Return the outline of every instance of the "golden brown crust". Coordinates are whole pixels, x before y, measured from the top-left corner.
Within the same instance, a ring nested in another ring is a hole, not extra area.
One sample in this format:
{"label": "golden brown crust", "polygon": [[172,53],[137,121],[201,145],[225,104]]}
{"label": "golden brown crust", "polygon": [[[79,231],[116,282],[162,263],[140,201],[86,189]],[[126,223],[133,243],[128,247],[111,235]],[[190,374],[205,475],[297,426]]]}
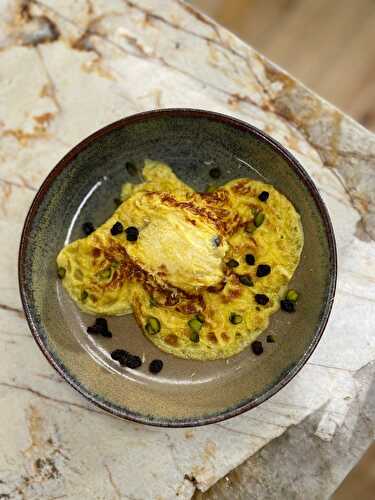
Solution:
{"label": "golden brown crust", "polygon": [[219,208],[212,206],[203,206],[196,204],[193,200],[189,201],[179,201],[174,196],[169,193],[162,193],[161,198],[162,202],[169,206],[171,206],[191,213],[205,220],[210,221],[215,226],[217,230],[223,234],[227,231],[228,223],[226,220],[230,215],[230,210]]}

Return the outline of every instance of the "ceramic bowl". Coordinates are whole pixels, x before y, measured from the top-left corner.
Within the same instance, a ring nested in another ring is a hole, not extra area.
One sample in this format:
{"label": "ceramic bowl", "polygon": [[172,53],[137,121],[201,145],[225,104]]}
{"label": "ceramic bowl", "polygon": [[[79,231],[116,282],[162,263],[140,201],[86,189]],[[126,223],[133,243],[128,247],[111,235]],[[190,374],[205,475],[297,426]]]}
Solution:
{"label": "ceramic bowl", "polygon": [[[220,114],[190,109],[169,109],[138,114],[113,123],[94,133],[70,151],[49,174],[35,197],[24,226],[19,257],[19,283],[24,310],[34,338],[48,360],[71,385],[91,402],[114,415],[146,424],[175,427],[201,425],[216,422],[239,414],[260,404],[287,384],[306,362],[318,343],[325,327],[331,310],[336,280],[336,251],[333,231],[327,211],[314,184],[296,159],[279,144],[264,133],[248,124]],[[65,292],[56,276],[55,256],[65,244],[82,236],[82,222],[91,221],[97,226],[107,219],[115,209],[114,198],[119,196],[120,186],[126,181],[139,182],[139,178],[130,175],[125,166],[127,161],[141,162],[146,158],[164,161],[172,166],[178,177],[198,190],[203,190],[211,181],[208,170],[219,165],[222,172],[221,183],[240,176],[266,180],[287,196],[301,215],[305,238],[302,259],[290,286],[302,292],[296,313],[290,314],[280,311],[273,316],[268,329],[261,336],[265,350],[261,356],[255,356],[249,347],[231,359],[204,362],[179,359],[160,351],[144,337],[131,316],[107,318],[114,338],[109,339],[86,335],[86,326],[93,323],[93,317],[80,312]],[[145,363],[137,371],[119,367],[108,354],[117,347],[145,357]],[[148,372],[148,363],[155,358],[163,360],[164,368],[157,376]],[[275,337],[276,343],[264,342],[270,332]]]}

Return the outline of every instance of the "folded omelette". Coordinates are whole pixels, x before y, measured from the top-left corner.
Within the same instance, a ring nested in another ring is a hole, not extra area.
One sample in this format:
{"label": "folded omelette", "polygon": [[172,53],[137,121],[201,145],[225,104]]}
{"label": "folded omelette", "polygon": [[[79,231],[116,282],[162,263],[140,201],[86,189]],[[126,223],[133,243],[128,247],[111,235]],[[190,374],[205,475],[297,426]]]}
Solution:
{"label": "folded omelette", "polygon": [[65,289],[83,311],[98,315],[122,315],[132,313],[147,338],[162,350],[182,358],[209,360],[229,357],[241,351],[267,328],[270,316],[279,309],[281,300],[298,264],[303,245],[303,233],[299,215],[289,200],[269,184],[245,178],[233,180],[209,192],[198,193],[178,179],[168,165],[148,160],[143,169],[144,182],[136,185],[128,183],[122,187],[122,202],[110,219],[88,236],[65,246],[57,256],[57,264]]}

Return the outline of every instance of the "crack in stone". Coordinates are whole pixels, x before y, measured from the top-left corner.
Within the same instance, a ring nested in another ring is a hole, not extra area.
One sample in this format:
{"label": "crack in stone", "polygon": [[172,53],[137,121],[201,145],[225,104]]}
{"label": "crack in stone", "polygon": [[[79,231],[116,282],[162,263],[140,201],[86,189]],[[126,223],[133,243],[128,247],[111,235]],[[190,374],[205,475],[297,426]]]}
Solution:
{"label": "crack in stone", "polygon": [[55,383],[65,383],[65,381],[56,373],[48,374],[38,373],[34,373],[35,376],[41,378],[51,381]]}
{"label": "crack in stone", "polygon": [[46,76],[48,83],[47,87],[44,87],[43,92],[44,90],[44,95],[49,97],[54,103],[58,111],[61,112],[62,108],[56,94],[57,94],[56,86],[50,73],[48,69],[44,58],[42,53],[39,48],[40,47],[35,47],[36,52],[40,61]]}
{"label": "crack in stone", "polygon": [[7,304],[0,304],[0,309],[3,310],[15,313],[17,316],[23,319],[25,319],[25,316],[23,310],[21,310],[21,309],[6,305]]}
{"label": "crack in stone", "polygon": [[194,7],[182,0],[175,0],[178,5],[180,5],[184,11],[191,15],[198,21],[210,27],[216,34],[220,41],[222,39],[219,28],[216,22],[212,21],[209,17],[202,13]]}
{"label": "crack in stone", "polygon": [[224,430],[235,434],[242,435],[247,437],[259,439],[263,441],[267,441],[268,438],[251,433],[250,433],[244,431],[240,431],[236,429],[233,429],[224,425],[219,423],[218,423],[213,424],[213,425]]}
{"label": "crack in stone", "polygon": [[110,469],[108,465],[106,464],[104,464],[104,466],[107,471],[109,481],[115,493],[117,498],[120,499],[122,498],[121,492],[116,484],[114,480]]}
{"label": "crack in stone", "polygon": [[30,11],[30,6],[33,0],[24,0],[19,5],[17,18],[18,22],[22,27],[16,34],[16,39],[21,45],[28,46],[35,46],[46,43],[50,43],[60,38],[61,34],[55,23],[52,22],[48,17],[43,15],[39,16],[33,15]]}
{"label": "crack in stone", "polygon": [[102,411],[82,405],[78,403],[71,402],[64,400],[48,396],[36,390],[29,387],[15,384],[10,384],[6,382],[0,382],[0,386],[2,386],[11,389],[15,389],[23,391],[28,392],[38,397],[49,401],[67,406],[85,410],[92,413],[98,414],[102,416],[105,414]]}
{"label": "crack in stone", "polygon": [[47,10],[54,13],[55,15],[64,21],[79,29],[81,29],[79,25],[56,10],[48,5],[44,4],[42,1],[38,0],[27,0],[27,1],[36,5],[43,9]]}
{"label": "crack in stone", "polygon": [[310,366],[315,366],[324,368],[343,371],[347,373],[355,373],[356,371],[356,370],[340,367],[327,365],[319,363],[308,361],[307,364],[307,366],[312,365]]}
{"label": "crack in stone", "polygon": [[102,57],[100,53],[93,44],[90,39],[91,35],[92,37],[92,32],[87,29],[86,29],[82,35],[76,40],[72,43],[72,48],[76,50],[91,52],[95,52],[99,57]]}
{"label": "crack in stone", "polygon": [[186,480],[192,483],[192,484],[197,490],[198,485],[198,482],[196,478],[191,474],[185,474],[184,476],[184,480]]}
{"label": "crack in stone", "polygon": [[277,427],[282,429],[286,429],[286,427],[285,425],[277,424],[272,422],[268,422],[268,421],[263,419],[261,420],[254,417],[250,414],[249,414],[247,415],[246,416],[247,420],[250,420],[255,422],[272,426]]}
{"label": "crack in stone", "polygon": [[[95,52],[101,57],[100,53],[90,41],[89,39],[91,35],[104,36],[99,31],[95,29],[98,24],[103,20],[108,17],[118,15],[120,14],[115,11],[112,11],[107,13],[97,16],[91,19],[88,23],[80,37],[71,43],[72,48],[79,50],[87,51],[91,51]],[[67,22],[74,26],[78,29],[81,27],[73,20],[60,15],[60,14],[49,7],[45,6],[48,9],[52,10],[58,16],[62,18]],[[39,3],[44,6],[42,3],[37,0],[30,0],[36,2],[34,3]]]}
{"label": "crack in stone", "polygon": [[27,183],[27,182],[23,177],[22,180],[23,181],[22,183],[18,183],[14,181],[10,181],[2,178],[0,178],[0,182],[5,184],[11,186],[17,187],[23,189],[25,188],[35,192],[37,191],[37,188],[34,187]]}

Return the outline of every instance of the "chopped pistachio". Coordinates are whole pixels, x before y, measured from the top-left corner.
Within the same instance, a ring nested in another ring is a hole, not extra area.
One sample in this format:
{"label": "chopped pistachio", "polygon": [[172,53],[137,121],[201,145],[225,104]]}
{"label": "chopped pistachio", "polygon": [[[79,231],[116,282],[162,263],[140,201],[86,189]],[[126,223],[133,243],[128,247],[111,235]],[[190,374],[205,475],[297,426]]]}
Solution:
{"label": "chopped pistachio", "polygon": [[194,331],[190,334],[190,337],[189,337],[192,342],[197,343],[199,342],[200,338],[198,333]]}
{"label": "chopped pistachio", "polygon": [[298,298],[298,292],[292,289],[288,291],[286,295],[286,299],[291,301],[292,302],[297,302]]}
{"label": "chopped pistachio", "polygon": [[241,323],[243,318],[242,317],[241,315],[234,313],[230,313],[229,319],[232,324],[237,324]]}
{"label": "chopped pistachio", "polygon": [[153,296],[150,296],[150,298],[149,302],[151,307],[154,307],[158,305],[156,301]]}
{"label": "chopped pistachio", "polygon": [[145,328],[146,328],[147,333],[153,335],[159,332],[161,328],[160,323],[160,322],[157,318],[150,316],[152,317],[149,317]]}
{"label": "chopped pistachio", "polygon": [[256,227],[258,227],[262,225],[265,219],[265,214],[262,212],[258,212],[255,217],[254,219],[254,223]]}
{"label": "chopped pistachio", "polygon": [[110,278],[111,274],[111,268],[109,267],[99,272],[98,275],[99,279],[104,280]]}
{"label": "chopped pistachio", "polygon": [[296,302],[298,299],[298,292],[292,289],[293,290],[289,290],[286,295],[286,299],[291,300],[289,301]]}
{"label": "chopped pistachio", "polygon": [[251,234],[252,233],[256,230],[256,227],[254,223],[252,222],[250,222],[246,224],[245,229],[246,232]]}
{"label": "chopped pistachio", "polygon": [[194,318],[188,321],[188,324],[192,331],[198,333],[202,327],[203,323],[197,318]]}
{"label": "chopped pistachio", "polygon": [[57,272],[58,277],[61,279],[63,279],[64,278],[66,273],[66,269],[63,267],[58,267]]}

